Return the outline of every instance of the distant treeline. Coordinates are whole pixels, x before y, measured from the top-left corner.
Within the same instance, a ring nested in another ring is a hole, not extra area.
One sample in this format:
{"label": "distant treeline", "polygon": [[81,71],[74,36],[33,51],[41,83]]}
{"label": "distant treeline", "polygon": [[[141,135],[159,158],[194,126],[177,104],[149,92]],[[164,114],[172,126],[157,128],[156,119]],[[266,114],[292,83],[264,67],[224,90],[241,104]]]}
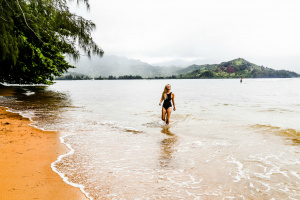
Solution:
{"label": "distant treeline", "polygon": [[144,78],[138,75],[128,75],[120,76],[116,77],[116,76],[103,77],[99,76],[99,77],[92,78],[89,76],[82,74],[70,74],[59,77],[54,78],[57,80],[93,80],[91,79],[98,80],[119,80],[126,79],[124,80],[138,79],[142,79]]}
{"label": "distant treeline", "polygon": [[127,80],[134,79],[176,79],[181,77],[175,75],[164,77],[163,76],[150,78],[144,78],[141,76],[137,75],[133,76],[135,75],[131,75],[117,76],[119,77],[114,76],[110,75],[112,76],[104,77],[100,77],[102,76],[93,79],[98,80],[119,80],[123,79]]}
{"label": "distant treeline", "polygon": [[92,78],[88,76],[81,74],[67,74],[69,75],[65,75],[60,77],[56,77],[55,80],[91,80]]}
{"label": "distant treeline", "polygon": [[77,75],[71,74],[67,74],[69,75],[65,75],[60,77],[56,77],[55,80],[91,80],[92,78],[88,76],[81,74],[75,74]]}
{"label": "distant treeline", "polygon": [[118,76],[118,77],[110,75],[108,78],[99,76],[100,77],[93,78],[96,80],[110,80],[125,79],[127,80],[132,79],[143,79],[142,76],[136,75],[130,75]]}

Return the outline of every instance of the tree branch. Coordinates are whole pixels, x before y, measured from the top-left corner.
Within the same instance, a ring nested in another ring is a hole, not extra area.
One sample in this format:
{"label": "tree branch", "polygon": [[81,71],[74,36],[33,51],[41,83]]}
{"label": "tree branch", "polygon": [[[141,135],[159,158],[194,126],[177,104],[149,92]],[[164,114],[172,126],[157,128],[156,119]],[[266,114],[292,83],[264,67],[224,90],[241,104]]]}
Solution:
{"label": "tree branch", "polygon": [[9,4],[8,4],[6,0],[5,1],[9,8],[15,12],[14,9],[13,10]]}
{"label": "tree branch", "polygon": [[1,19],[9,23],[11,21],[8,21],[1,16],[0,17]]}
{"label": "tree branch", "polygon": [[24,20],[27,26],[36,36],[41,42],[45,43],[35,32],[28,24],[24,13],[20,5],[19,0],[17,0],[17,3],[23,15]]}

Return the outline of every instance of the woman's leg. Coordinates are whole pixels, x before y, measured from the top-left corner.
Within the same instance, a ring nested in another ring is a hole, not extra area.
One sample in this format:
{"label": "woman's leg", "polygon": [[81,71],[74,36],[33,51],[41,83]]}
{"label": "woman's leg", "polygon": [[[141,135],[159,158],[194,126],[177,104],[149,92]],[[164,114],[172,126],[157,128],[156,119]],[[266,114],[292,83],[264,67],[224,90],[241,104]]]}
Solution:
{"label": "woman's leg", "polygon": [[163,106],[162,109],[162,120],[165,121],[166,110]]}
{"label": "woman's leg", "polygon": [[169,124],[169,119],[172,111],[172,107],[169,107],[167,110],[167,115],[166,124]]}

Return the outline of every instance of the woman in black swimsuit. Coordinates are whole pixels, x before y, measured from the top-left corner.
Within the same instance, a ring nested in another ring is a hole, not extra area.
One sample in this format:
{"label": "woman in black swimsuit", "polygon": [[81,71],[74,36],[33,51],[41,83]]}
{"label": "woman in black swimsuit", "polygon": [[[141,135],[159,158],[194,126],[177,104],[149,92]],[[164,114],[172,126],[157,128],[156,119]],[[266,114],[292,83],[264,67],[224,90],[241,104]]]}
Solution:
{"label": "woman in black swimsuit", "polygon": [[[176,110],[175,106],[175,102],[174,97],[175,97],[174,93],[171,92],[171,85],[169,84],[167,84],[164,89],[163,94],[162,92],[162,97],[159,104],[160,106],[163,100],[164,102],[162,108],[162,120],[166,122],[166,124],[169,124],[169,120],[172,110],[172,108],[171,99],[174,107],[173,108],[174,112]],[[167,114],[167,119],[165,119],[165,115]]]}

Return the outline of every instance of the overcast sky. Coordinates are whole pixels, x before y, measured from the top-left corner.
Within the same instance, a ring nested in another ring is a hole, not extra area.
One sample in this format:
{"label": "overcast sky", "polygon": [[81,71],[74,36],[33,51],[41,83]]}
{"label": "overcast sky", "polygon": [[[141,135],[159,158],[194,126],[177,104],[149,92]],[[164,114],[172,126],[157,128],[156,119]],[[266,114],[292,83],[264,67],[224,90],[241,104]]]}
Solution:
{"label": "overcast sky", "polygon": [[71,5],[71,10],[95,22],[97,28],[93,35],[95,40],[104,50],[106,55],[115,55],[139,60],[153,64],[166,64],[172,61],[176,63],[185,62],[200,64],[214,64],[235,59],[241,57],[253,63],[276,69],[287,69],[300,73],[300,0],[90,0],[91,9],[88,13],[82,3],[77,9],[75,5]]}

